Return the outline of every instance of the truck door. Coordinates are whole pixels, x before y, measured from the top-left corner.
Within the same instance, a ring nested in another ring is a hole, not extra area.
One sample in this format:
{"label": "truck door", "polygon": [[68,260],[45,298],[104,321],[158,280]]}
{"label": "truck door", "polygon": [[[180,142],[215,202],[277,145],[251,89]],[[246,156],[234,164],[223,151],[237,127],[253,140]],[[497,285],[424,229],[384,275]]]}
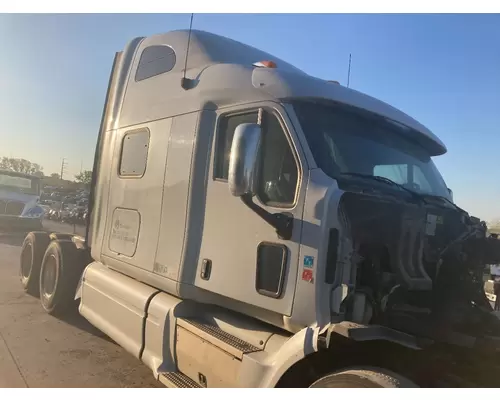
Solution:
{"label": "truck door", "polygon": [[[307,168],[301,151],[285,112],[275,108],[271,102],[259,108],[246,109],[236,108],[222,111],[218,115],[207,187],[206,207],[199,261],[195,282],[197,286],[232,299],[285,315],[290,315],[297,276],[303,207],[306,185],[304,172]],[[254,202],[270,212],[288,214],[294,218],[293,232],[291,240],[280,240],[275,230],[243,203],[240,198],[231,195],[227,184],[230,150],[235,129],[240,123],[260,123],[263,131],[261,146],[257,190]]]}

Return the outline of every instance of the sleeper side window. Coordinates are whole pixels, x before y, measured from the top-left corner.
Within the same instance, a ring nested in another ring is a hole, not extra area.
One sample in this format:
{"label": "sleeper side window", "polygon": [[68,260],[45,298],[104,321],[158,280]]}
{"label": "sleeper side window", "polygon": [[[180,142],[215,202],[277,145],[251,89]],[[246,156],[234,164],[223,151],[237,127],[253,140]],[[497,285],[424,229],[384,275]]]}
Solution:
{"label": "sleeper side window", "polygon": [[120,177],[134,177],[139,178],[143,176],[146,170],[150,137],[150,132],[146,128],[134,131],[128,132],[123,136],[121,154],[119,165],[119,173]]}
{"label": "sleeper side window", "polygon": [[[294,206],[299,173],[297,163],[284,130],[277,116],[270,112],[265,111],[262,116],[262,137],[260,150],[257,189],[257,195],[262,203],[270,206],[287,207]],[[230,115],[221,117],[218,132],[214,167],[215,169],[214,175],[215,179],[228,180],[229,160],[232,141],[236,127],[243,123],[258,123],[258,111],[249,113]]]}
{"label": "sleeper side window", "polygon": [[171,47],[163,45],[154,45],[146,48],[142,51],[135,77],[136,82],[144,80],[170,71],[176,65],[176,55],[174,51]]}

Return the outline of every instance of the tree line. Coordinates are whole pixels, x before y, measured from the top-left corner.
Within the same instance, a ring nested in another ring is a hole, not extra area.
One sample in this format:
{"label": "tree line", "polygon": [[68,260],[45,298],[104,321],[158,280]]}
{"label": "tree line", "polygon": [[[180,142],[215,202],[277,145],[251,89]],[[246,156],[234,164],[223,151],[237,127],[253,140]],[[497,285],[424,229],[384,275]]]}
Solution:
{"label": "tree line", "polygon": [[[1,157],[0,162],[0,169],[3,170],[11,171],[33,175],[38,176],[42,178],[45,177],[43,171],[43,167],[38,164],[22,158]],[[92,171],[86,170],[74,176],[76,182],[87,185],[91,182]],[[53,173],[49,176],[52,178],[59,179],[60,175],[56,173]]]}

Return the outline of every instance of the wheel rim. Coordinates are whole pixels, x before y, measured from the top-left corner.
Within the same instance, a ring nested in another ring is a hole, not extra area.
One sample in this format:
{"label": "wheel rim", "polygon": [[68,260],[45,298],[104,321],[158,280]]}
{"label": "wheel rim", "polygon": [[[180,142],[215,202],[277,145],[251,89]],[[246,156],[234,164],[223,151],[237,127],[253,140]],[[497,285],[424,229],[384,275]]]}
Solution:
{"label": "wheel rim", "polygon": [[32,264],[32,247],[31,243],[28,243],[23,250],[21,256],[21,273],[23,278],[28,278],[31,272]]}
{"label": "wheel rim", "polygon": [[43,296],[48,299],[54,294],[56,288],[57,278],[57,261],[55,255],[51,254],[47,259],[43,267],[42,281],[42,285]]}

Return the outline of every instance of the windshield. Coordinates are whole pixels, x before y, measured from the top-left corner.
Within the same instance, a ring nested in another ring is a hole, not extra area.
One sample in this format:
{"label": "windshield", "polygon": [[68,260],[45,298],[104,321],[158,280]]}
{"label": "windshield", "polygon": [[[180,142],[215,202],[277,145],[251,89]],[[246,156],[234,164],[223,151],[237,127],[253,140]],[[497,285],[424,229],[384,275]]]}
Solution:
{"label": "windshield", "polygon": [[37,179],[5,173],[0,173],[0,190],[4,190],[8,191],[21,193],[35,195],[39,195],[39,183],[38,179]]}
{"label": "windshield", "polygon": [[317,164],[325,173],[336,179],[344,176],[348,178],[350,174],[360,174],[387,178],[409,189],[419,193],[444,197],[450,200],[450,194],[442,178],[427,151],[422,147],[408,138],[409,129],[380,117],[374,117],[337,106],[308,102],[294,102],[294,108]]}

